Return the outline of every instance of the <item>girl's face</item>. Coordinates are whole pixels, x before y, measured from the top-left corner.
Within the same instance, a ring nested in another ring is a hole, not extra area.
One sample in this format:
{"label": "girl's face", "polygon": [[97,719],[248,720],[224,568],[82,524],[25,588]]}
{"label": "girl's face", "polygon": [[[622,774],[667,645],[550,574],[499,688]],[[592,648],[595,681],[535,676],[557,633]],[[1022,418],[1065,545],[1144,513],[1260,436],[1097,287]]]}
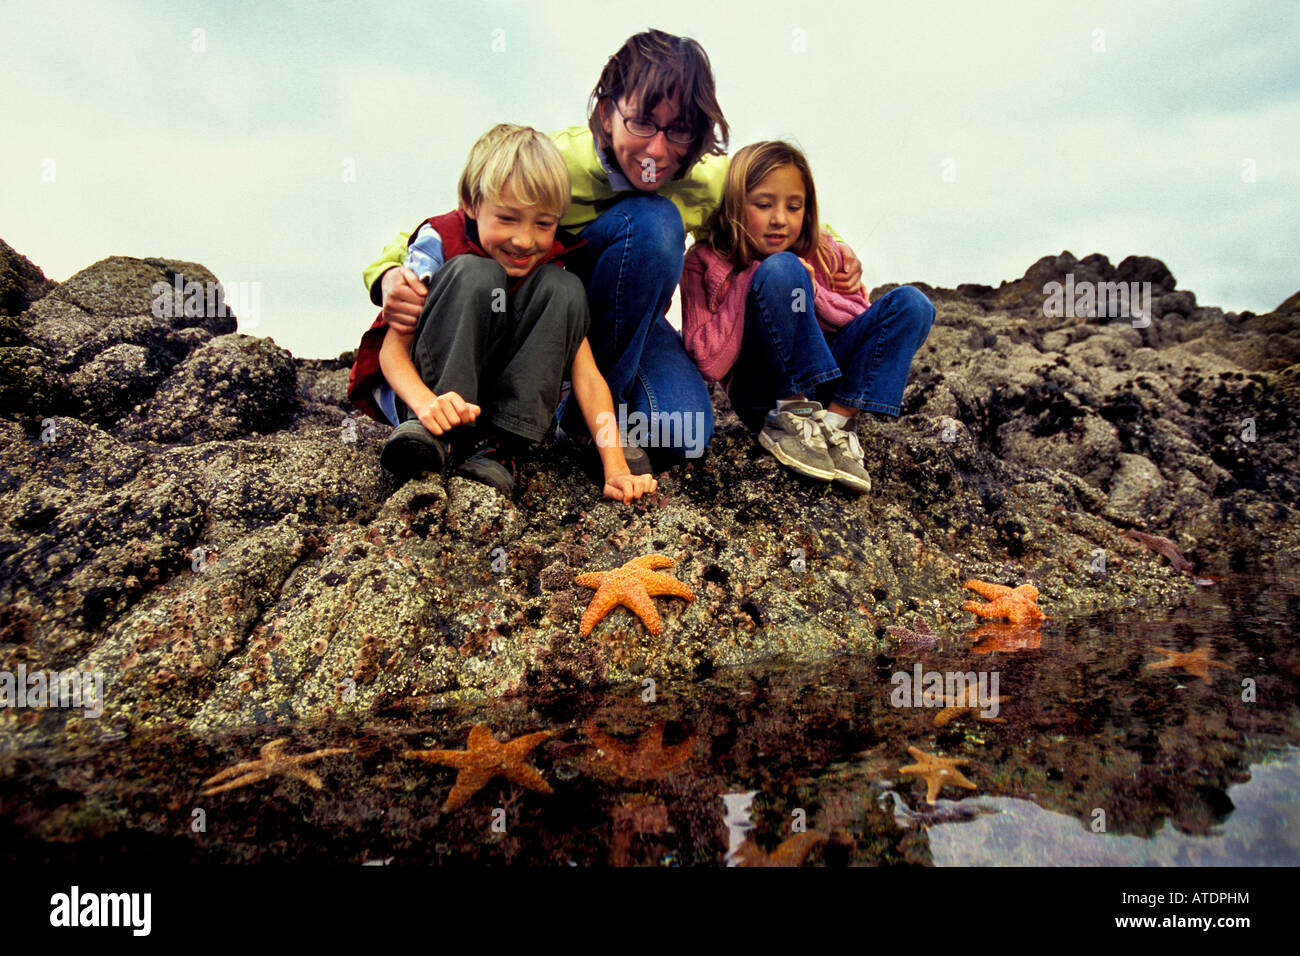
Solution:
{"label": "girl's face", "polygon": [[806,195],[803,177],[795,166],[787,164],[774,169],[747,194],[745,202],[745,227],[761,258],[789,249],[799,237],[803,225]]}

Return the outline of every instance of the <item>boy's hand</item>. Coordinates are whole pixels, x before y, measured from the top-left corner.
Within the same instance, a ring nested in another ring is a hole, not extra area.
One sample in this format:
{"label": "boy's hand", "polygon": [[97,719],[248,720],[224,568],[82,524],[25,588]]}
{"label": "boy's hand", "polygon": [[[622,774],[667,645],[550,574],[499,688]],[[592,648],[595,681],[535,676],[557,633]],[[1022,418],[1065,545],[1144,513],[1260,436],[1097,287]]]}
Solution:
{"label": "boy's hand", "polygon": [[862,270],[861,263],[847,244],[841,242],[839,246],[844,256],[844,264],[832,277],[833,287],[835,291],[846,294],[851,294],[860,290],[862,286]]}
{"label": "boy's hand", "polygon": [[383,315],[387,323],[401,331],[414,333],[422,313],[428,290],[412,270],[401,265],[386,272],[381,281],[384,296]]}
{"label": "boy's hand", "polygon": [[480,406],[466,402],[457,392],[449,391],[439,395],[435,395],[426,403],[414,410],[420,422],[434,435],[440,435],[457,426],[473,422],[481,412]]}
{"label": "boy's hand", "polygon": [[633,475],[629,472],[606,477],[603,491],[604,497],[623,502],[630,502],[643,495],[657,490],[657,480],[651,475]]}

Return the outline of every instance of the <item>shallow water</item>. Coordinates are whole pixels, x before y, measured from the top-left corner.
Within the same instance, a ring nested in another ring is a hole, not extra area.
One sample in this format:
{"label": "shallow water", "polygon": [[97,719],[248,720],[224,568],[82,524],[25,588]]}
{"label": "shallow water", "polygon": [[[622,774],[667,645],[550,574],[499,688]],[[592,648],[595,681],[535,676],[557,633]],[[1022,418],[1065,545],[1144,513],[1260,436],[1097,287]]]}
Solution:
{"label": "shallow water", "polygon": [[[383,716],[361,722],[261,726],[206,740],[173,728],[116,740],[0,753],[0,849],[10,860],[93,861],[146,852],[155,862],[309,860],[359,863],[710,866],[763,859],[810,865],[1274,865],[1300,862],[1300,650],[1293,639],[1300,616],[1300,579],[1240,577],[1199,589],[1182,607],[1046,622],[1037,630],[946,634],[932,647],[901,646],[875,657],[722,671],[703,681],[620,688],[605,692],[501,701],[475,709]],[[548,795],[497,776],[457,810],[442,812],[458,771],[401,757],[407,749],[465,749],[470,727],[481,720],[505,740],[544,729],[555,732],[527,756],[555,792]],[[256,758],[259,746],[285,736],[288,754],[344,746],[352,752],[313,760],[322,788],[277,775],[222,794],[200,797],[201,781],[225,767]],[[950,713],[896,695],[900,675],[911,676],[919,672],[970,673],[986,682],[973,710]],[[931,806],[921,777],[899,771],[916,762],[908,748],[957,760],[972,789],[944,785]],[[1156,650],[1207,652],[1205,678],[1157,665],[1167,656]]]}

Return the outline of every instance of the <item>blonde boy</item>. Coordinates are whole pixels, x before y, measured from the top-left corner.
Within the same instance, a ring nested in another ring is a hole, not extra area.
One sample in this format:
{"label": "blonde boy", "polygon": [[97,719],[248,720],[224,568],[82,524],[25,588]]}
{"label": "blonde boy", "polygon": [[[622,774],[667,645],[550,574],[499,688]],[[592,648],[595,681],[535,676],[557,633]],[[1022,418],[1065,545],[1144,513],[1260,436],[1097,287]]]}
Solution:
{"label": "blonde boy", "polygon": [[[388,407],[398,423],[382,451],[383,466],[400,475],[440,469],[450,458],[460,473],[509,493],[513,491],[516,459],[542,438],[550,424],[564,377],[571,379],[574,396],[592,433],[613,415],[612,398],[587,342],[588,308],[583,282],[562,268],[562,257],[582,243],[556,229],[569,204],[569,175],[562,156],[548,137],[528,127],[500,123],[475,143],[459,184],[460,203],[456,211],[428,219],[417,229],[397,280],[427,294],[418,326],[406,335],[378,318],[363,341],[349,384],[349,398],[370,415]],[[599,445],[606,497],[629,502],[658,487],[651,475],[633,475],[618,444]]]}

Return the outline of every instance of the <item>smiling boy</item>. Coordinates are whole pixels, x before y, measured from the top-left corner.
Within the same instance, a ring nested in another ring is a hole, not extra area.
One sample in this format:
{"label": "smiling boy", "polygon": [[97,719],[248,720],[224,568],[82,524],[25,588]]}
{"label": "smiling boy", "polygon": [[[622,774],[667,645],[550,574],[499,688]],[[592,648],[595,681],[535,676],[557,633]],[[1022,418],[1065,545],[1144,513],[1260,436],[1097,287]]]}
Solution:
{"label": "smiling boy", "polygon": [[[476,142],[460,180],[457,210],[425,221],[415,232],[399,277],[402,282],[429,289],[416,328],[390,326],[381,313],[361,344],[349,383],[349,399],[370,416],[397,424],[382,453],[383,466],[398,475],[437,470],[453,459],[459,473],[511,494],[517,458],[543,437],[549,426],[564,377],[571,379],[574,396],[590,428],[613,411],[612,398],[585,338],[590,319],[583,282],[561,268],[561,258],[582,243],[557,231],[569,201],[569,178],[563,159],[550,139],[530,128],[500,123]],[[658,487],[651,475],[632,475],[620,446],[600,446],[605,497],[628,502]]]}

